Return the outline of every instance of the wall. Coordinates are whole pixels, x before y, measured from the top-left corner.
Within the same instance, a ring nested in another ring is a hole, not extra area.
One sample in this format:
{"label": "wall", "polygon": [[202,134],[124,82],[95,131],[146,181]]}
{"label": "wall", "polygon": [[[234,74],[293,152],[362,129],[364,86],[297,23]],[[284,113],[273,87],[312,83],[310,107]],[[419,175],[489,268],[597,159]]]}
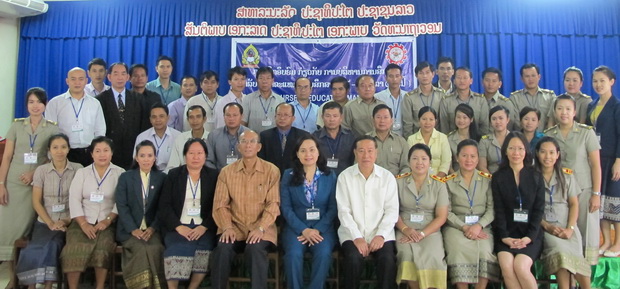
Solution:
{"label": "wall", "polygon": [[[0,45],[0,54],[2,57],[2,69],[0,69],[0,136],[5,137],[14,117],[15,105],[16,78],[17,72],[19,37],[19,19],[0,18],[0,39],[2,39],[2,45]],[[22,99],[20,96],[18,99]]]}

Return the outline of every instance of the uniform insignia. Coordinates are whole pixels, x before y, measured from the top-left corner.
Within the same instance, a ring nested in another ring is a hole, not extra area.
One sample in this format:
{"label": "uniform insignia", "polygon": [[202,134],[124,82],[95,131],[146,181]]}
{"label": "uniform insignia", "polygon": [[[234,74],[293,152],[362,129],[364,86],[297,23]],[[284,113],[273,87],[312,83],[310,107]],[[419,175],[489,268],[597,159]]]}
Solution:
{"label": "uniform insignia", "polygon": [[512,92],[510,95],[512,96],[517,94],[522,91],[520,90],[519,90]]}
{"label": "uniform insignia", "polygon": [[458,130],[454,130],[449,133],[448,132],[448,136],[455,134]]}
{"label": "uniform insignia", "polygon": [[411,172],[406,172],[408,173],[404,173],[402,174],[396,175],[396,179],[406,178],[407,177],[411,175]]}
{"label": "uniform insignia", "polygon": [[488,173],[480,171],[479,171],[478,175],[479,173],[479,175],[488,179],[491,179],[492,177],[492,175]]}
{"label": "uniform insignia", "polygon": [[456,178],[459,175],[455,173],[452,174],[444,178],[444,182],[445,182],[452,179]]}
{"label": "uniform insignia", "polygon": [[544,134],[545,132],[545,134],[553,129],[556,129],[558,125],[554,125],[554,126],[548,128],[543,131]]}
{"label": "uniform insignia", "polygon": [[553,90],[541,88],[540,90],[541,92],[546,93],[555,94]]}
{"label": "uniform insignia", "polygon": [[582,94],[583,97],[586,98],[590,99],[592,97],[586,94]]}
{"label": "uniform insignia", "polygon": [[510,100],[506,97],[502,95],[499,95],[498,98],[499,100],[508,101]]}
{"label": "uniform insignia", "polygon": [[26,118],[16,118],[15,117],[14,122],[20,121],[24,121]]}
{"label": "uniform insignia", "polygon": [[46,120],[48,124],[57,125],[57,122],[55,122],[50,120]]}
{"label": "uniform insignia", "polygon": [[435,180],[440,182],[445,183],[445,178],[442,178],[436,175],[431,175],[431,178]]}
{"label": "uniform insignia", "polygon": [[491,136],[489,135],[485,135],[480,138],[482,139],[487,139]]}
{"label": "uniform insignia", "polygon": [[589,130],[593,129],[593,127],[588,125],[579,123],[578,126],[582,128],[589,129]]}
{"label": "uniform insignia", "polygon": [[483,95],[481,93],[473,92],[472,95],[475,96],[479,97],[483,97]]}
{"label": "uniform insignia", "polygon": [[565,174],[570,175],[574,174],[573,173],[573,170],[572,170],[568,168],[563,168],[562,170]]}

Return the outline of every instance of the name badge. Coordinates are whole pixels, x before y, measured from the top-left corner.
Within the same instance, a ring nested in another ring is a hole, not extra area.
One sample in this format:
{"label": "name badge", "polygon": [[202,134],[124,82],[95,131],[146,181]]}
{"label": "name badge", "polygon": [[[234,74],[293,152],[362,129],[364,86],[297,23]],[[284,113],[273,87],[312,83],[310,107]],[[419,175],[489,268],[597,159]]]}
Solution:
{"label": "name badge", "polygon": [[337,168],[338,166],[338,159],[336,158],[329,158],[327,161],[327,167],[332,168]]}
{"label": "name badge", "polygon": [[596,133],[597,138],[599,143],[601,142],[601,134],[600,133]]}
{"label": "name badge", "polygon": [[94,192],[90,194],[90,201],[93,202],[99,203],[103,202],[104,198],[104,194]]}
{"label": "name badge", "polygon": [[37,164],[38,153],[24,153],[24,164]]}
{"label": "name badge", "polygon": [[554,223],[558,222],[558,219],[555,213],[556,212],[554,212],[550,210],[545,210],[545,216],[544,214],[545,220],[545,221],[550,223]]}
{"label": "name badge", "polygon": [[311,209],[306,209],[306,219],[309,220],[320,220],[320,209],[316,208],[309,208]]}
{"label": "name badge", "polygon": [[201,210],[199,206],[197,207],[190,207],[187,212],[188,216],[192,216],[192,217],[196,216],[200,216],[200,212]]}
{"label": "name badge", "polygon": [[468,225],[472,225],[478,223],[480,217],[477,215],[465,215],[465,223]]}
{"label": "name badge", "polygon": [[57,205],[53,205],[52,207],[52,211],[53,213],[57,213],[65,211],[65,204],[59,204]]}
{"label": "name badge", "polygon": [[422,212],[417,212],[415,213],[411,213],[410,216],[410,221],[414,223],[422,223],[424,220],[424,213]]}
{"label": "name badge", "polygon": [[74,132],[79,132],[83,131],[83,125],[79,123],[78,123],[71,125],[71,131]]}
{"label": "name badge", "polygon": [[273,123],[272,120],[268,119],[264,119],[266,120],[262,120],[261,125],[264,127],[268,127],[272,126]]}
{"label": "name badge", "polygon": [[238,160],[237,156],[230,155],[226,157],[226,164],[228,165],[233,163]]}
{"label": "name badge", "polygon": [[397,122],[393,123],[392,130],[400,130],[401,128],[401,124],[399,123],[395,123]]}
{"label": "name badge", "polygon": [[514,217],[513,217],[515,222],[527,223],[528,221],[528,211],[526,210],[521,210],[515,209],[514,212]]}

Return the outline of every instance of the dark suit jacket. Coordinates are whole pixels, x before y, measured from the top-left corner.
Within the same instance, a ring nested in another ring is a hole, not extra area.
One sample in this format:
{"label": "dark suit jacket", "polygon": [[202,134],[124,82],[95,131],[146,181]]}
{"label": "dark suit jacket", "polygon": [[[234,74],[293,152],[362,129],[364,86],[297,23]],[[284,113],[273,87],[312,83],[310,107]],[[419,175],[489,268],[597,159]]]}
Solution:
{"label": "dark suit jacket", "polygon": [[130,238],[132,230],[139,229],[144,215],[147,226],[159,230],[159,222],[157,219],[157,215],[160,193],[166,176],[163,172],[157,171],[151,171],[149,178],[148,198],[146,204],[146,215],[144,212],[143,201],[142,182],[138,168],[122,173],[119,178],[115,193],[118,214],[117,231],[116,238],[119,242],[123,242]]}
{"label": "dark suit jacket", "polygon": [[[158,215],[162,225],[162,231],[169,232],[174,231],[177,226],[182,225],[180,218],[182,214],[187,186],[188,171],[186,165],[182,165],[169,171],[168,175],[164,183],[160,199]],[[200,225],[207,227],[207,233],[215,235],[217,228],[212,215],[213,201],[218,174],[217,170],[203,166],[200,177],[201,197],[201,217],[203,221]]]}
{"label": "dark suit jacket", "polygon": [[100,101],[104,115],[107,128],[106,131],[106,136],[114,141],[114,152],[112,162],[117,165],[128,170],[133,160],[133,151],[135,144],[136,137],[147,128],[145,113],[143,96],[135,93],[130,90],[125,90],[125,120],[123,123],[119,116],[119,112],[113,89],[111,88],[99,94],[96,98]]}
{"label": "dark suit jacket", "polygon": [[314,201],[314,207],[320,209],[320,220],[306,220],[306,209],[311,208],[311,203],[306,199],[304,184],[295,186],[290,184],[292,177],[292,168],[285,171],[281,183],[280,188],[281,200],[281,213],[286,222],[285,228],[293,231],[298,237],[304,229],[311,228],[319,230],[321,234],[335,232],[335,227],[334,225],[337,214],[337,206],[335,197],[336,183],[336,175],[334,171],[330,171],[328,175],[321,175],[318,180],[316,199]]}
{"label": "dark suit jacket", "polygon": [[[612,96],[605,105],[598,118],[596,123],[595,130],[597,134],[600,134],[601,152],[600,150],[601,157],[608,158],[620,158],[620,101],[614,96]],[[593,125],[590,117],[591,113],[598,104],[599,100],[597,100],[588,104],[586,124]]]}
{"label": "dark suit jacket", "polygon": [[294,152],[294,147],[296,146],[297,140],[301,137],[309,134],[308,132],[294,127],[291,127],[290,131],[287,137],[287,140],[284,152],[282,151],[280,138],[278,128],[274,127],[260,133],[262,147],[258,154],[259,157],[274,164],[279,168],[282,176],[284,171],[292,166],[292,160]]}

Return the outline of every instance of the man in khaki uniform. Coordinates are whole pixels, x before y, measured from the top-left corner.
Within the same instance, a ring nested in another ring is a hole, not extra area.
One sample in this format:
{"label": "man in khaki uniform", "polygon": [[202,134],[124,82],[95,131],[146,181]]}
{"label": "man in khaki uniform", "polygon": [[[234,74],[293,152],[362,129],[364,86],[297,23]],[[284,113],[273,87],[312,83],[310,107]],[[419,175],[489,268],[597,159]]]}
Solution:
{"label": "man in khaki uniform", "polygon": [[489,110],[496,106],[500,105],[506,107],[509,111],[510,122],[507,128],[509,131],[520,130],[520,124],[519,117],[520,111],[517,111],[513,103],[499,92],[499,89],[502,85],[503,78],[501,70],[494,67],[490,67],[483,70],[482,76],[484,91],[484,96],[486,99],[489,106]]}
{"label": "man in khaki uniform", "polygon": [[539,67],[533,63],[527,63],[520,68],[521,79],[525,86],[523,89],[511,93],[510,98],[517,110],[520,111],[527,106],[537,108],[541,113],[541,117],[538,130],[542,131],[546,128],[553,126],[555,122],[553,115],[553,106],[556,96],[552,90],[539,88],[539,82],[541,78]]}
{"label": "man in khaki uniform", "polygon": [[374,130],[366,134],[375,138],[378,147],[377,150],[378,154],[377,157],[376,164],[386,169],[395,175],[409,171],[408,152],[410,147],[404,138],[391,131],[394,119],[391,108],[385,104],[378,104],[373,110]]}
{"label": "man in khaki uniform", "polygon": [[455,120],[455,108],[462,103],[466,103],[474,109],[474,117],[481,134],[487,134],[490,132],[489,123],[489,106],[486,100],[481,94],[473,92],[470,88],[473,82],[473,75],[470,69],[466,67],[460,67],[456,69],[455,78],[456,91],[443,98],[440,105],[439,113],[440,131],[446,134],[456,129]]}
{"label": "man in khaki uniform", "polygon": [[374,107],[380,104],[384,104],[384,102],[374,97],[375,91],[375,81],[371,75],[361,75],[356,80],[356,87],[359,97],[347,103],[344,108],[344,119],[342,126],[352,131],[357,135],[364,135],[373,130],[374,129],[372,113]]}
{"label": "man in khaki uniform", "polygon": [[316,124],[320,127],[324,127],[323,113],[323,109],[326,104],[330,102],[335,102],[339,104],[343,108],[349,102],[348,95],[350,90],[350,86],[349,81],[345,78],[341,76],[338,76],[331,79],[330,84],[330,88],[332,95],[332,100],[323,103],[319,108],[317,116],[317,120]]}
{"label": "man in khaki uniform", "polygon": [[440,106],[441,99],[445,97],[443,90],[432,85],[432,80],[435,75],[435,70],[432,64],[426,61],[420,63],[416,66],[414,71],[418,82],[418,87],[405,95],[402,105],[403,136],[406,140],[411,135],[418,131],[420,126],[418,116],[418,112],[422,107],[429,106],[438,111]]}

